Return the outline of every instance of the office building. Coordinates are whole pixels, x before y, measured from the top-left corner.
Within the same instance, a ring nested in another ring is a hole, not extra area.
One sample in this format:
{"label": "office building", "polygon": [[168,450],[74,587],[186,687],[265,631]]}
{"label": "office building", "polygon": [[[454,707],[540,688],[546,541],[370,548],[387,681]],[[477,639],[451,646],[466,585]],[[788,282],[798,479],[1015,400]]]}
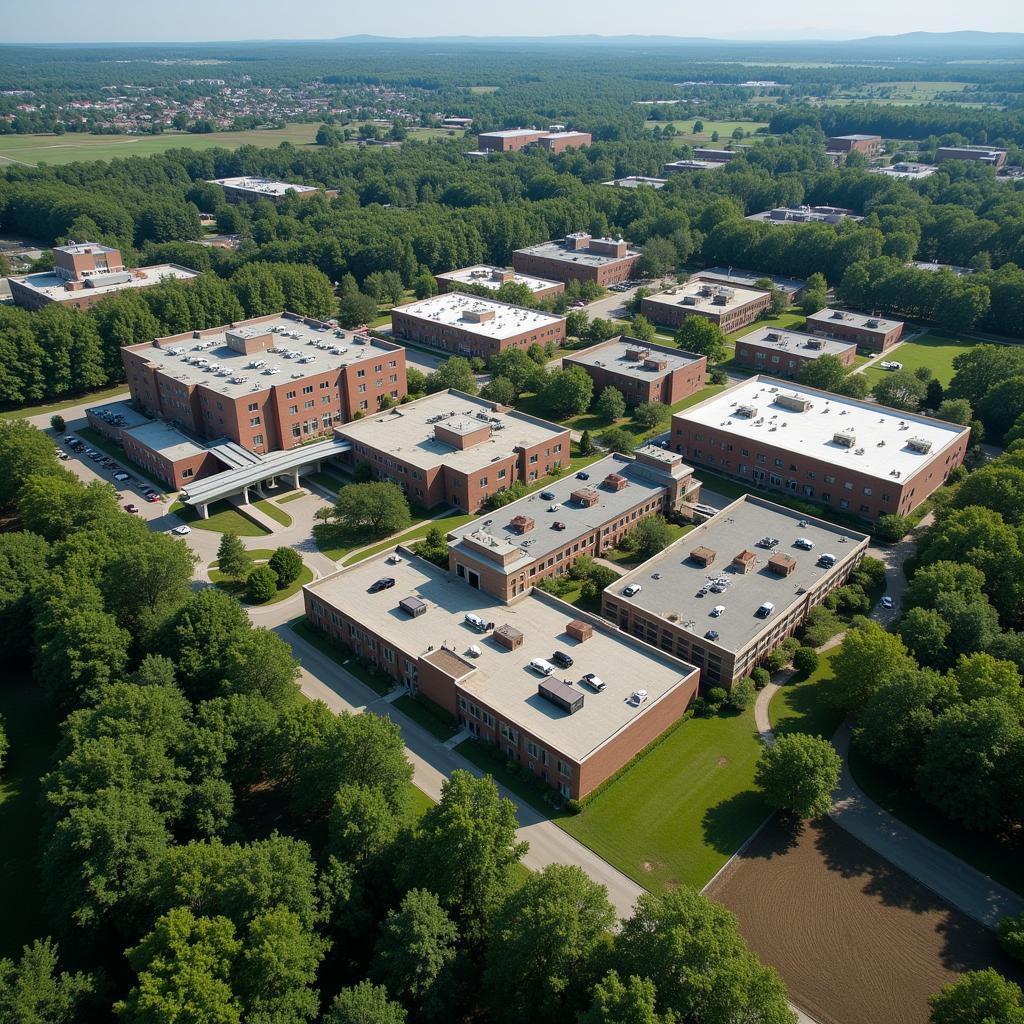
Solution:
{"label": "office building", "polygon": [[788,303],[793,303],[799,300],[803,293],[806,285],[804,280],[736,268],[716,266],[699,271],[692,275],[693,279],[722,284],[732,287],[756,288],[759,281],[767,280],[784,295]]}
{"label": "office building", "polygon": [[212,180],[213,184],[219,185],[224,189],[225,199],[229,202],[255,202],[259,200],[268,200],[276,204],[291,194],[305,200],[321,193],[329,199],[336,197],[338,190],[327,190],[317,187],[252,176],[236,176]]}
{"label": "office building", "polygon": [[596,557],[615,547],[643,518],[660,513],[684,512],[699,497],[700,485],[680,456],[655,445],[647,445],[630,456],[613,454],[592,464],[578,474],[555,481],[544,491],[526,496],[449,533],[449,569],[453,576],[505,602],[514,600],[544,578],[565,574],[576,559],[584,555]]}
{"label": "office building", "polygon": [[557,126],[558,130],[547,130],[518,128],[482,133],[478,135],[478,150],[484,152],[510,152],[517,151],[533,146],[539,146],[553,152],[560,152],[568,148],[577,148],[591,145],[592,137],[589,133],[563,130],[562,126]]}
{"label": "office building", "polygon": [[722,149],[706,147],[698,147],[693,149],[693,159],[700,161],[707,161],[715,163],[727,163],[743,152],[743,148],[737,149]]}
{"label": "office building", "polygon": [[914,181],[922,180],[934,174],[938,169],[936,165],[904,161],[900,161],[885,167],[872,168],[870,173],[876,173],[884,176],[903,180]]}
{"label": "office building", "polygon": [[164,264],[125,269],[119,249],[89,242],[73,243],[52,248],[55,263],[54,270],[9,277],[8,282],[12,298],[16,305],[28,309],[37,309],[54,302],[80,310],[88,309],[105,297],[125,290],[148,287],[172,280],[188,281],[198,276],[198,272],[175,264]]}
{"label": "office building", "polygon": [[760,375],[748,379],[673,417],[670,446],[690,464],[741,480],[751,486],[787,493],[870,521],[886,514],[908,515],[945,481],[951,471],[962,462],[969,443],[969,428]]}
{"label": "office building", "polygon": [[342,425],[334,435],[351,442],[351,450],[346,457],[351,464],[368,463],[374,479],[398,482],[413,503],[427,509],[444,504],[475,512],[489,495],[505,490],[514,482],[532,483],[568,464],[570,453],[570,436],[566,428],[488,401],[451,390],[432,394],[388,411]]}
{"label": "office building", "polygon": [[881,154],[882,146],[881,136],[868,134],[851,134],[831,137],[827,140],[826,149],[831,153],[840,153],[846,155],[852,152],[858,152],[872,160]]}
{"label": "office building", "polygon": [[634,406],[646,402],[656,402],[671,405],[701,390],[706,382],[707,356],[645,342],[626,336],[620,336],[580,351],[571,352],[562,358],[563,368],[580,367],[594,381],[594,395],[598,396],[605,387],[615,387],[622,393],[628,405]]}
{"label": "office building", "polygon": [[875,352],[884,352],[897,343],[902,335],[904,324],[900,321],[830,308],[825,308],[806,318],[805,327],[808,332],[816,335],[854,343],[860,348]]}
{"label": "office building", "polygon": [[[400,685],[440,706],[463,728],[482,741],[495,744],[508,757],[569,798],[580,799],[607,779],[681,717],[696,692],[699,673],[690,665],[620,632],[608,623],[537,590],[508,606],[400,547],[336,572],[303,587],[308,622],[368,661]],[[557,650],[572,660],[570,667],[555,668],[549,660]],[[372,592],[373,584],[382,577],[394,581],[392,586]],[[600,689],[582,680],[588,672],[600,678]],[[631,697],[643,689],[643,700]]]}
{"label": "office building", "polygon": [[810,609],[821,603],[829,592],[844,583],[863,556],[869,542],[866,535],[793,511],[753,495],[745,495],[607,588],[602,595],[602,614],[625,632],[699,667],[703,689],[718,686],[729,690],[736,680],[748,674],[804,622]]}
{"label": "office building", "polygon": [[514,283],[528,287],[536,299],[549,298],[564,292],[566,286],[563,282],[544,279],[517,273],[513,269],[482,265],[476,265],[434,275],[438,288],[441,293],[457,290],[459,285],[472,286],[495,292],[505,284]]}
{"label": "office building", "polygon": [[835,225],[847,220],[856,222],[864,219],[849,209],[823,205],[805,205],[800,207],[776,208],[747,216],[748,220],[777,225],[820,223]]}
{"label": "office building", "polygon": [[669,176],[675,173],[698,171],[711,171],[723,168],[726,164],[721,160],[695,159],[681,159],[664,163],[662,173]]}
{"label": "office building", "polygon": [[737,339],[734,355],[736,364],[775,376],[791,378],[796,377],[804,365],[825,355],[836,356],[845,367],[855,366],[857,347],[854,342],[820,337],[781,328],[764,326]]}
{"label": "office building", "polygon": [[982,146],[941,146],[936,149],[935,158],[936,163],[940,164],[946,160],[975,162],[979,162],[991,166],[998,171],[1007,163],[1007,150]]}
{"label": "office building", "polygon": [[567,283],[573,280],[594,282],[604,288],[630,279],[641,256],[640,251],[621,238],[594,238],[586,232],[575,232],[560,240],[550,241],[514,251],[512,260],[514,269],[521,273],[558,280]]}
{"label": "office building", "polygon": [[669,327],[678,327],[688,316],[698,316],[716,323],[724,333],[735,331],[752,323],[771,307],[771,293],[761,289],[729,286],[692,278],[685,284],[673,286],[665,291],[642,299],[640,312],[653,323]]}
{"label": "office building", "polygon": [[565,317],[527,308],[507,304],[491,298],[456,291],[444,293],[393,308],[391,312],[393,336],[446,351],[453,354],[486,359],[510,348],[527,349],[534,344],[559,346],[565,337]]}

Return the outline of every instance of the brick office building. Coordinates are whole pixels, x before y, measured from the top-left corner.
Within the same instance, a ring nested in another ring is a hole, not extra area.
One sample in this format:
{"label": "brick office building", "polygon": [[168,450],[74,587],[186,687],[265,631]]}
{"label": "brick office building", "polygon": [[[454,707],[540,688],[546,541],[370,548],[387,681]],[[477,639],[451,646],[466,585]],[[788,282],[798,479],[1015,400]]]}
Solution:
{"label": "brick office building", "polygon": [[28,309],[38,309],[55,302],[75,309],[86,310],[105,297],[123,290],[148,287],[170,280],[189,280],[198,276],[198,272],[175,264],[162,264],[139,268],[125,269],[119,249],[89,242],[56,247],[52,250],[55,263],[54,270],[7,278],[12,298],[16,305]]}
{"label": "brick office building", "polygon": [[545,578],[564,574],[580,555],[595,557],[611,549],[644,518],[656,514],[683,510],[685,505],[697,501],[701,486],[681,457],[652,444],[637,451],[633,457],[613,454],[587,467],[583,478],[571,477],[556,481],[545,492],[524,497],[449,533],[449,570],[453,576],[505,602],[513,600]]}
{"label": "brick office building", "polygon": [[784,295],[789,303],[794,303],[802,297],[806,284],[804,280],[730,267],[715,266],[699,271],[692,275],[692,279],[735,287],[756,288],[758,281],[768,280]]}
{"label": "brick office building", "polygon": [[804,365],[826,355],[836,356],[844,367],[851,367],[855,364],[857,348],[856,343],[820,337],[774,327],[762,327],[736,340],[734,359],[737,364],[774,376],[796,377]]}
{"label": "brick office building", "polygon": [[358,335],[286,312],[252,319],[222,327],[182,334],[122,348],[122,358],[133,403],[148,413],[179,426],[201,439],[228,438],[243,448],[259,453],[290,449],[316,437],[331,435],[335,425],[351,419],[355,414],[376,411],[383,399],[398,401],[406,394],[405,350],[399,345]]}
{"label": "brick office building", "polygon": [[939,164],[947,160],[959,161],[978,162],[991,166],[998,171],[1006,164],[1008,154],[1006,150],[981,146],[941,146],[936,149],[935,162]]}
{"label": "brick office building", "polygon": [[510,348],[528,349],[532,344],[560,346],[565,337],[565,317],[504,303],[494,299],[461,292],[447,292],[391,309],[392,336],[445,350],[450,353],[486,359]]}
{"label": "brick office building", "polygon": [[566,428],[454,390],[432,394],[389,411],[343,425],[334,432],[353,443],[348,459],[352,464],[369,463],[374,479],[394,481],[403,487],[410,500],[427,509],[444,504],[475,512],[488,495],[507,489],[514,481],[531,483],[568,464],[570,456],[570,436]]}
{"label": "brick office building", "polygon": [[852,152],[858,152],[871,159],[880,155],[882,147],[882,140],[880,136],[867,134],[852,134],[832,137],[827,140],[826,148],[829,153],[840,153],[846,155]]}
{"label": "brick office building", "polygon": [[690,464],[741,480],[750,486],[789,493],[795,497],[870,520],[886,514],[907,515],[944,483],[950,472],[963,461],[969,441],[969,428],[767,377],[756,375],[673,417],[670,446]]}
{"label": "brick office building", "polygon": [[688,316],[698,316],[717,324],[725,334],[749,325],[771,307],[771,293],[761,289],[728,286],[701,280],[690,280],[686,284],[674,286],[663,292],[644,298],[641,303],[641,313],[654,324],[677,328]]}
{"label": "brick office building", "polygon": [[590,133],[575,131],[558,131],[545,134],[539,141],[539,145],[550,152],[558,153],[570,148],[579,148],[592,145],[592,137]]}
{"label": "brick office building", "polygon": [[845,221],[859,222],[865,219],[850,209],[824,205],[805,205],[798,207],[779,207],[746,216],[745,219],[775,225],[819,223],[836,225]]}
{"label": "brick office building", "polygon": [[[335,572],[304,587],[305,612],[310,623],[370,662],[400,685],[446,709],[473,736],[498,746],[502,752],[567,797],[577,799],[592,791],[679,719],[696,693],[699,674],[692,666],[618,631],[609,623],[536,590],[508,606],[470,586],[402,547]],[[549,659],[555,650],[565,651],[575,663],[546,677],[529,668],[534,659]],[[606,686],[600,693],[580,680],[584,673],[598,674]],[[371,584],[383,576],[396,581],[392,588],[370,593]],[[629,696],[641,686],[648,694],[644,702],[633,702]]]}
{"label": "brick office building", "polygon": [[707,356],[644,342],[627,336],[620,336],[578,352],[563,356],[562,367],[579,367],[593,379],[595,397],[604,387],[613,386],[621,392],[629,406],[651,401],[671,405],[704,388],[707,370]]}
{"label": "brick office building", "polygon": [[578,148],[591,145],[592,137],[590,133],[562,130],[545,130],[517,128],[483,133],[478,134],[478,149],[482,152],[509,152],[518,151],[531,146],[539,146],[549,151],[557,153],[569,148]]}
{"label": "brick office building", "polygon": [[[729,689],[737,679],[747,675],[804,622],[811,608],[821,603],[828,593],[845,582],[866,551],[868,536],[793,511],[752,495],[745,495],[606,589],[602,595],[602,614],[625,632],[699,667],[702,687],[720,686]],[[637,593],[627,596],[624,590],[638,584]]]}
{"label": "brick office building", "polygon": [[252,176],[237,176],[218,179],[213,179],[211,183],[219,185],[224,189],[226,201],[234,203],[267,200],[276,204],[291,194],[305,200],[319,194],[330,200],[337,196],[337,190],[326,190],[319,187],[292,183]]}
{"label": "brick office building", "polygon": [[536,299],[550,298],[565,292],[564,282],[544,279],[517,273],[514,269],[494,267],[487,265],[475,265],[435,275],[435,279],[440,293],[458,290],[459,285],[480,287],[495,292],[505,284],[513,283],[527,286]]}
{"label": "brick office building", "polygon": [[851,342],[862,348],[875,352],[884,352],[897,343],[902,335],[904,324],[900,321],[830,308],[825,308],[807,317],[805,325],[807,331],[818,336]]}
{"label": "brick office building", "polygon": [[642,254],[622,239],[596,239],[584,232],[576,232],[560,240],[547,242],[514,251],[512,259],[514,269],[521,273],[558,280],[567,283],[573,280],[594,282],[604,287],[623,282],[631,277]]}

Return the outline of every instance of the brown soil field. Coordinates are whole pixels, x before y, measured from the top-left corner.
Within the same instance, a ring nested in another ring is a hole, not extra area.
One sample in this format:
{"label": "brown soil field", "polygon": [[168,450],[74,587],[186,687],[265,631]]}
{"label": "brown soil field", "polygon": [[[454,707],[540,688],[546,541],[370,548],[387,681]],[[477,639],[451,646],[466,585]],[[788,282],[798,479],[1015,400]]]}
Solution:
{"label": "brown soil field", "polygon": [[928,1024],[928,996],[965,971],[991,966],[1020,983],[1019,970],[1000,951],[994,934],[955,909],[827,819],[801,826],[776,815],[714,882],[706,893],[736,913],[741,931],[753,951],[781,973],[793,1001],[824,1024]]}

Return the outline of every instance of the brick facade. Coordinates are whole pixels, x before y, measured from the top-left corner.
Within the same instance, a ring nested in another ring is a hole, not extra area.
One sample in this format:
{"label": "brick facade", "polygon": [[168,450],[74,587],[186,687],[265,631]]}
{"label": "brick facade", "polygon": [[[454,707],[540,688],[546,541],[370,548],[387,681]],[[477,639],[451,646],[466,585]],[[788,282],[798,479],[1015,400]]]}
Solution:
{"label": "brick facade", "polygon": [[[735,343],[734,359],[736,364],[775,376],[795,378],[806,363],[815,361],[820,356],[812,352],[795,348],[780,349],[752,343],[740,338]],[[843,351],[835,353],[844,367],[854,367],[856,360],[856,346],[852,345]]]}
{"label": "brick facade", "polygon": [[861,314],[842,313],[842,318],[835,315],[841,311],[826,309],[807,317],[805,329],[812,334],[853,342],[859,347],[875,352],[885,352],[899,341],[902,335],[904,324],[898,321],[883,320],[879,318],[868,317]]}
{"label": "brick facade", "polygon": [[707,308],[697,307],[660,299],[657,295],[644,298],[641,304],[641,313],[654,324],[675,328],[679,327],[688,316],[698,316],[708,320],[719,326],[723,333],[730,333],[754,322],[765,312],[771,308],[771,293],[759,291],[756,296],[733,305]]}

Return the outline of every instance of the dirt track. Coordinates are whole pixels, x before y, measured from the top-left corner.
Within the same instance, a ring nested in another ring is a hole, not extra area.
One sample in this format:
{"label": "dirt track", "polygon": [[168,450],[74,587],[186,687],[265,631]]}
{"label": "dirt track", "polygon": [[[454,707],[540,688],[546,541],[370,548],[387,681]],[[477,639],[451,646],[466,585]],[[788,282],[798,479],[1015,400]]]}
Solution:
{"label": "dirt track", "polygon": [[928,1024],[928,996],[962,972],[990,965],[1021,982],[1014,966],[1001,955],[994,934],[970,920],[827,820],[798,829],[776,816],[715,882],[707,893],[738,915],[741,931],[754,951],[781,972],[793,1000],[825,1024]]}

